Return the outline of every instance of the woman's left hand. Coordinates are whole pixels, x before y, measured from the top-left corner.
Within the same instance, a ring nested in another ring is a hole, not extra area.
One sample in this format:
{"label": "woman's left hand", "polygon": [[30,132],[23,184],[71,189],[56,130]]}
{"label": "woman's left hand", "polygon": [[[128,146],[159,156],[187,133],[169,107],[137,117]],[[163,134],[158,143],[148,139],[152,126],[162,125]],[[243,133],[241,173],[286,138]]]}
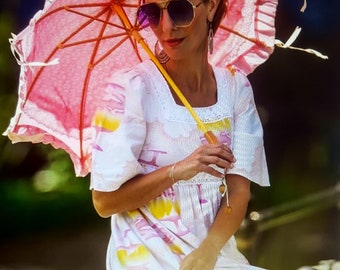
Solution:
{"label": "woman's left hand", "polygon": [[213,249],[205,248],[201,246],[201,247],[197,248],[183,259],[180,265],[180,270],[213,270],[215,266],[217,260],[217,256],[216,252],[213,252]]}

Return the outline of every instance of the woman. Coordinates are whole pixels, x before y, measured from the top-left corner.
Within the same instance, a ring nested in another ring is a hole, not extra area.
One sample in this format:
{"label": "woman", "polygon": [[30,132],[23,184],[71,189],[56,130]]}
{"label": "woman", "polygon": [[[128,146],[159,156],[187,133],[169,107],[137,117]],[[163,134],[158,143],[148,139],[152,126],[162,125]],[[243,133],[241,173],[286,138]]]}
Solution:
{"label": "woman", "polygon": [[[138,15],[141,23],[148,23],[164,50],[161,62],[174,81],[205,124],[217,136],[219,143],[209,144],[187,111],[152,62],[147,61],[130,70],[120,72],[113,77],[107,88],[107,104],[95,115],[97,134],[94,146],[91,185],[94,206],[101,217],[111,217],[112,232],[107,253],[107,269],[198,269],[259,269],[250,265],[237,249],[234,236],[245,215],[249,198],[250,180],[266,187],[269,183],[263,146],[262,128],[255,106],[251,87],[245,76],[237,70],[229,71],[209,66],[208,51],[212,49],[212,36],[225,12],[225,0],[195,0],[191,3],[186,0],[166,2],[158,0],[148,0],[139,8]],[[226,196],[220,193],[219,189],[226,169],[229,200],[232,211],[226,211]]]}

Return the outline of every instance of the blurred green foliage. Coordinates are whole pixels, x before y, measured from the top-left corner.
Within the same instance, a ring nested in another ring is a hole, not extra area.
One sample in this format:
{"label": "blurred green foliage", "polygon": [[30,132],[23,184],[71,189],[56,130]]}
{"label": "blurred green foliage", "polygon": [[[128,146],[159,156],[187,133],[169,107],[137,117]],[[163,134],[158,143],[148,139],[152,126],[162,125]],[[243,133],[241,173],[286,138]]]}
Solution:
{"label": "blurred green foliage", "polygon": [[[12,144],[7,137],[0,136],[0,147],[1,151],[0,160],[0,239],[4,241],[27,234],[81,225],[85,226],[100,221],[92,206],[91,197],[88,178],[75,178],[73,166],[68,156],[63,151],[54,149],[50,146],[44,145],[35,145],[28,143]],[[18,28],[17,22],[11,9],[0,9],[0,82],[0,105],[1,111],[0,132],[4,132],[8,125],[10,119],[14,114],[17,98],[17,92],[19,68],[10,50],[9,40],[12,31]]]}
{"label": "blurred green foliage", "polygon": [[30,177],[24,176],[14,179],[6,179],[2,178],[0,182],[0,206],[2,219],[0,223],[0,238],[3,240],[21,236],[33,233],[40,233],[44,231],[81,226],[88,226],[97,223],[101,220],[95,212],[92,203],[88,177],[84,178],[75,178],[72,164],[67,154],[60,150],[52,150],[45,146],[46,149],[40,149],[41,155],[46,157],[46,163],[34,174]]}

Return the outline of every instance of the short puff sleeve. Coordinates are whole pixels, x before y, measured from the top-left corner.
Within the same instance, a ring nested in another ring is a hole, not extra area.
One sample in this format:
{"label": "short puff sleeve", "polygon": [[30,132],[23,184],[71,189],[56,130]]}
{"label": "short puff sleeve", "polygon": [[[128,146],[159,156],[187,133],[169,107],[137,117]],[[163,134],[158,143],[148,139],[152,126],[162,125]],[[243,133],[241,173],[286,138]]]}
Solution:
{"label": "short puff sleeve", "polygon": [[264,146],[263,137],[263,129],[256,107],[252,87],[246,76],[241,71],[235,71],[235,90],[233,93],[234,114],[233,116],[234,120],[233,145],[233,153],[236,159],[236,161],[233,168],[228,171],[229,174],[237,174],[245,177],[251,181],[263,186],[270,186]]}
{"label": "short puff sleeve", "polygon": [[110,79],[105,90],[105,99],[102,107],[98,109],[93,121],[93,125],[96,132],[95,139],[93,143],[91,179],[90,188],[100,191],[112,191],[116,190],[124,183],[136,175],[144,173],[143,168],[138,161],[143,145],[145,139],[146,129],[146,125],[143,110],[143,93],[145,86],[142,77],[138,72],[130,70],[117,73]]}

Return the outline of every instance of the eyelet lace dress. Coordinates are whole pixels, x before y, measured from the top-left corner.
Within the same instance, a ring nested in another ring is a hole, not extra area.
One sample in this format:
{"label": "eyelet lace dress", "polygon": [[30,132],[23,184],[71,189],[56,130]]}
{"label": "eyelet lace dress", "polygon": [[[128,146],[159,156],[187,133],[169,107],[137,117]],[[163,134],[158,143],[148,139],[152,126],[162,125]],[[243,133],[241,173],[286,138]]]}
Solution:
{"label": "eyelet lace dress", "polygon": [[[122,71],[108,80],[105,91],[106,97],[94,118],[94,128],[96,132],[96,139],[93,145],[93,156],[90,188],[101,191],[113,191],[118,189],[122,184],[138,174],[144,174],[183,159],[193,152],[201,143],[207,143],[202,132],[184,107],[176,104],[165,80],[151,61],[145,61],[131,70]],[[178,270],[180,262],[184,257],[196,248],[205,237],[213,222],[222,200],[219,191],[220,179],[199,172],[193,179],[178,182],[147,204],[133,211],[112,215],[111,220],[111,233],[107,253],[107,269],[156,270]],[[208,107],[194,108],[199,117],[221,142],[230,146],[237,160],[234,167],[228,173],[239,174],[262,186],[268,186],[269,182],[264,150],[262,128],[254,102],[252,89],[245,75],[237,70],[230,71],[214,67],[214,72],[217,83],[218,97],[216,104]],[[215,269],[261,269],[250,265],[237,248],[235,239],[233,236],[220,252]]]}

